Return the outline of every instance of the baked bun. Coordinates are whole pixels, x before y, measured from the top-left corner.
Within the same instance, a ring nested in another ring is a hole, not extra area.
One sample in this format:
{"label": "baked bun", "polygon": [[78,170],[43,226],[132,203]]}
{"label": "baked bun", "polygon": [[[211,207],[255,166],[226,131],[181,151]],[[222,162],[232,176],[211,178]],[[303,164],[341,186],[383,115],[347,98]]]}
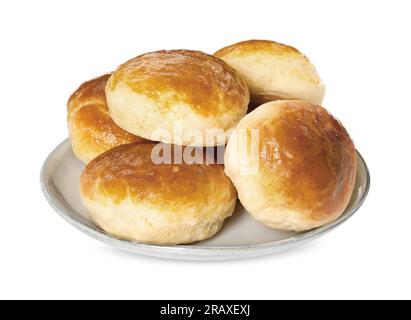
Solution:
{"label": "baked bun", "polygon": [[106,93],[112,118],[122,128],[132,133],[150,140],[182,145],[205,146],[223,145],[228,137],[219,142],[214,139],[206,139],[207,130],[216,129],[227,130],[233,128],[246,113],[249,100],[249,91],[243,79],[238,76],[237,72],[221,60],[213,56],[198,51],[180,50],[162,51],[144,54],[130,60],[118,68],[109,79],[106,89]]}
{"label": "baked bun", "polygon": [[307,58],[303,54],[293,47],[271,41],[263,40],[251,40],[234,44],[217,51],[214,55],[222,59],[239,72],[241,76],[245,79],[250,90],[252,106],[257,106],[269,101],[277,100],[296,99],[304,100],[316,104],[321,104],[325,91],[325,87],[322,82],[314,67]]}
{"label": "baked bun", "polygon": [[237,198],[235,189],[228,177],[224,173],[223,165],[214,164],[189,164],[185,162],[181,164],[157,164],[155,155],[161,153],[158,148],[169,148],[170,154],[174,153],[174,146],[145,142],[118,146],[108,151],[90,162],[82,173],[80,181],[81,196],[85,206],[89,209],[92,219],[105,231],[120,238],[125,239],[158,244],[178,244],[191,243],[209,238],[219,231],[225,219],[233,214]]}
{"label": "baked bun", "polygon": [[[323,108],[303,101],[277,101],[267,103],[257,108],[242,119],[230,138],[225,152],[225,171],[236,187],[240,201],[250,214],[271,228],[300,231],[307,230],[322,226],[336,219],[342,214],[349,202],[353,190],[356,173],[356,153],[354,145],[347,132],[338,120],[337,120]],[[250,129],[258,129],[258,137],[253,141],[257,134]]]}
{"label": "baked bun", "polygon": [[118,145],[140,141],[145,140],[127,132],[116,125],[110,117],[105,95],[105,87],[110,74],[106,74],[98,78],[86,82],[79,87],[70,97],[67,105],[68,115],[67,119],[73,151],[78,158],[85,163],[87,163],[100,154]]}

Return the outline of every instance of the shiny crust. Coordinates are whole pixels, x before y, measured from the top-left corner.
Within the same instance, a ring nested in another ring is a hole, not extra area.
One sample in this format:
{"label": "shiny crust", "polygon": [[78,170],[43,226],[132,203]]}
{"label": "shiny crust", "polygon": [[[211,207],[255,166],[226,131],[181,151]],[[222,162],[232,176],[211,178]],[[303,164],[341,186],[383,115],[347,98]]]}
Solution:
{"label": "shiny crust", "polygon": [[354,145],[347,132],[340,122],[327,112],[324,108],[301,101],[278,101],[264,104],[246,116],[239,124],[236,130],[259,128],[259,169],[256,175],[247,176],[239,174],[238,168],[230,163],[230,156],[234,148],[230,139],[226,152],[226,173],[232,180],[237,188],[240,200],[248,211],[259,220],[273,228],[290,229],[299,231],[315,228],[332,221],[341,215],[348,204],[354,186],[356,171],[356,154]]}
{"label": "shiny crust", "polygon": [[[249,91],[243,79],[238,76],[237,72],[220,59],[198,51],[180,50],[172,50],[147,53],[132,59],[119,67],[109,79],[106,89],[106,93],[111,115],[116,124],[129,132],[150,140],[183,145],[206,146],[224,145],[226,140],[221,142],[207,141],[206,137],[210,129],[215,129],[227,131],[235,126],[246,113],[249,100]],[[182,136],[181,141],[174,135],[176,126],[181,127]],[[193,142],[191,133],[204,138]],[[167,136],[156,136],[159,131],[171,133]]]}
{"label": "shiny crust", "polygon": [[[223,166],[216,164],[154,164],[151,157],[154,146],[170,147],[173,153],[174,147],[170,145],[159,145],[149,142],[144,142],[119,146],[108,151],[90,162],[81,175],[80,184],[82,198],[85,204],[89,209],[94,220],[105,230],[122,238],[154,243],[189,243],[205,239],[212,236],[220,229],[225,218],[232,214],[237,198],[235,188],[224,172]],[[130,219],[135,226],[122,226],[123,221]]]}
{"label": "shiny crust", "polygon": [[262,103],[275,100],[300,99],[308,101],[315,104],[321,104],[325,92],[325,88],[314,67],[305,55],[293,47],[272,41],[264,40],[249,40],[237,43],[218,50],[214,55],[222,59],[238,71],[245,80],[250,89],[251,97],[251,105],[256,106]]}
{"label": "shiny crust", "polygon": [[90,198],[104,196],[117,203],[129,198],[136,202],[147,200],[159,205],[166,205],[183,203],[187,205],[191,203],[196,205],[207,204],[210,194],[214,194],[217,187],[230,187],[231,183],[224,173],[223,166],[218,164],[200,164],[192,165],[184,163],[175,165],[169,164],[154,164],[151,158],[151,152],[156,143],[139,143],[123,145],[111,150],[90,162],[82,174],[81,180],[83,194]]}
{"label": "shiny crust", "polygon": [[140,141],[145,140],[129,133],[117,126],[110,117],[105,94],[105,88],[107,81],[111,74],[107,74],[84,83],[73,93],[69,99],[67,106],[68,115],[67,119],[74,153],[79,158],[86,163],[100,154],[117,145]]}
{"label": "shiny crust", "polygon": [[254,54],[255,52],[262,51],[268,52],[274,55],[279,55],[294,56],[298,57],[302,56],[308,61],[302,54],[299,50],[291,46],[280,43],[274,41],[266,40],[248,40],[236,43],[223,48],[215,52],[214,55],[218,57],[223,57],[229,55],[244,56],[242,55]]}
{"label": "shiny crust", "polygon": [[241,113],[244,108],[248,103],[248,89],[244,81],[237,75],[236,71],[221,60],[217,58],[199,51],[183,50],[163,50],[155,52],[147,53],[130,60],[118,68],[113,74],[109,81],[108,90],[115,90],[116,86],[121,82],[125,83],[136,92],[143,94],[155,101],[161,109],[165,112],[174,104],[182,102],[190,106],[194,112],[204,116],[216,116],[237,110]]}

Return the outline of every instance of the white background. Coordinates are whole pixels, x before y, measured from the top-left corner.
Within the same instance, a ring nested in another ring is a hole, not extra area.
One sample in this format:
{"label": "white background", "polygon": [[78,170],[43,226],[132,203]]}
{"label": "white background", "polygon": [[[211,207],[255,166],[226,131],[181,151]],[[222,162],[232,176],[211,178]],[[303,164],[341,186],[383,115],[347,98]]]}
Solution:
{"label": "white background", "polygon": [[[0,199],[0,298],[233,298],[411,298],[411,195],[410,152],[411,22],[409,1],[218,1],[70,1],[0,1],[0,106],[1,110]],[[211,53],[226,45],[251,38],[270,39],[296,46],[308,56],[316,66],[327,87],[324,105],[343,122],[368,163],[372,178],[371,192],[365,204],[353,218],[330,234],[303,247],[279,254],[250,260],[202,263],[169,261],[133,255],[110,248],[77,231],[59,217],[46,202],[39,188],[39,173],[42,162],[49,152],[68,135],[66,124],[66,102],[70,93],[86,80],[111,70],[127,59],[147,51],[178,48],[197,49]]]}

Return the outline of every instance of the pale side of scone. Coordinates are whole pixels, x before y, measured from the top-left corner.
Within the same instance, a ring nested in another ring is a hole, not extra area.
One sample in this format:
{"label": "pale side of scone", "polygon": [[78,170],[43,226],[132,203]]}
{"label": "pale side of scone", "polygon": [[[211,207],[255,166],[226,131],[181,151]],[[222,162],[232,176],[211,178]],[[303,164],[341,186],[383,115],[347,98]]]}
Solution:
{"label": "pale side of scone", "polygon": [[[354,186],[356,174],[356,153],[354,145],[347,132],[338,120],[337,120],[322,107],[302,101],[277,101],[264,104],[243,118],[229,139],[225,155],[225,171],[237,189],[239,199],[249,213],[267,226],[278,229],[301,231],[308,230],[324,225],[338,218],[344,211],[349,202]],[[254,140],[250,139],[254,128]]]}
{"label": "pale side of scone", "polygon": [[68,113],[67,118],[72,147],[74,153],[82,162],[87,163],[100,154],[118,145],[145,140],[127,132],[116,125],[110,117],[105,95],[105,87],[110,74],[107,74],[84,83],[71,95],[68,101],[67,108]]}
{"label": "pale side of scone", "polygon": [[269,101],[278,100],[296,99],[308,101],[315,104],[321,104],[325,93],[325,87],[313,65],[306,56],[296,49],[290,46],[267,40],[250,40],[237,43],[218,50],[214,55],[222,59],[239,72],[241,76],[245,79],[250,90],[252,105],[257,106]]}
{"label": "pale side of scone", "polygon": [[207,139],[208,131],[217,129],[226,131],[234,127],[246,113],[249,101],[249,91],[243,79],[238,75],[236,71],[219,58],[197,51],[183,50],[165,50],[143,54],[130,60],[119,67],[109,79],[106,89],[106,93],[112,118],[122,128],[136,135],[152,140],[183,145],[204,146],[224,145],[227,138],[219,143],[212,139]]}
{"label": "pale side of scone", "polygon": [[218,232],[222,226],[225,219],[233,214],[237,197],[235,189],[228,177],[224,173],[223,165],[214,164],[154,164],[151,155],[156,144],[149,142],[144,142],[119,146],[99,156],[87,165],[81,176],[80,183],[81,197],[93,220],[106,232],[120,238],[154,244],[186,244],[210,238]]}

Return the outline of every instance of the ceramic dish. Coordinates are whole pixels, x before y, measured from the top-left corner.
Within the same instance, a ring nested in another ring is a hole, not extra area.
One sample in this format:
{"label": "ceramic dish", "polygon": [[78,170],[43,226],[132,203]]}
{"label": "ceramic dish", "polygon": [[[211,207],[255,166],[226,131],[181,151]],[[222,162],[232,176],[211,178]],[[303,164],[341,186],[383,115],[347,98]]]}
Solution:
{"label": "ceramic dish", "polygon": [[349,218],[357,211],[364,201],[368,193],[370,182],[370,177],[365,161],[357,151],[358,164],[356,182],[350,202],[343,215],[333,222],[322,227],[302,233],[288,232],[270,229],[252,218],[238,202],[234,215],[227,220],[223,228],[216,236],[211,239],[190,245],[153,245],[118,239],[102,230],[90,220],[86,209],[82,204],[79,194],[79,178],[84,166],[73,154],[68,138],[54,149],[44,162],[41,172],[41,187],[48,202],[66,221],[81,231],[96,239],[119,248],[139,254],[164,258],[187,260],[222,260],[253,257],[270,254],[292,248],[318,238],[338,226]]}

